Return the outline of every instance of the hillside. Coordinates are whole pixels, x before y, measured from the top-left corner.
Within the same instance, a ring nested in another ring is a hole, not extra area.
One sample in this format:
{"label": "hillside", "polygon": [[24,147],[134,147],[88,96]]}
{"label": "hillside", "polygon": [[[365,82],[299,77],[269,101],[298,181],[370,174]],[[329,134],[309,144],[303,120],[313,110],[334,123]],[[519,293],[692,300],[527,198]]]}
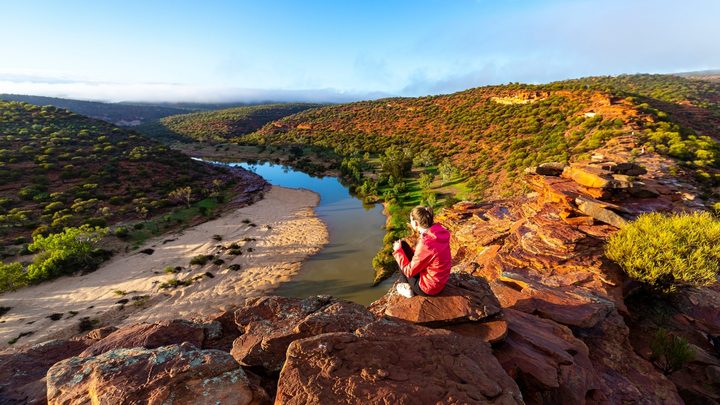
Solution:
{"label": "hillside", "polygon": [[109,122],[119,126],[137,126],[144,122],[155,120],[171,115],[182,114],[199,109],[191,106],[185,106],[181,107],[146,104],[112,103],[68,99],[28,95],[0,94],[0,100],[23,102],[40,106],[48,105],[64,109],[93,118]]}
{"label": "hillside", "polygon": [[31,234],[61,231],[65,227],[86,224],[102,226],[130,219],[143,219],[168,210],[183,202],[169,199],[169,193],[180,187],[191,187],[192,193],[191,200],[197,200],[242,181],[231,171],[197,162],[182,154],[169,149],[136,133],[50,106],[40,107],[24,103],[0,101],[0,239],[3,243],[27,241]]}
{"label": "hillside", "polygon": [[643,75],[622,75],[614,77],[592,77],[555,83],[560,86],[569,86],[573,88],[590,88],[611,93],[617,96],[630,98],[641,110],[645,110],[649,107],[660,111],[658,118],[662,120],[666,118],[685,127],[720,140],[720,83],[709,80],[703,80],[706,76],[693,76],[683,77],[672,75]]}
{"label": "hillside", "polygon": [[427,150],[436,164],[446,158],[471,181],[469,185],[480,196],[510,196],[522,190],[516,177],[527,167],[550,161],[565,162],[588,157],[587,153],[612,138],[632,133],[640,138],[644,150],[656,150],[679,159],[684,167],[700,171],[700,177],[715,179],[708,171],[720,165],[720,151],[716,142],[696,135],[693,131],[713,137],[718,136],[716,122],[720,85],[672,76],[634,75],[611,78],[592,78],[541,85],[512,84],[477,88],[447,95],[415,98],[394,98],[324,107],[302,112],[268,124],[251,136],[243,137],[240,142],[262,144],[307,144],[334,149],[347,157],[359,152],[381,153],[393,144],[412,150],[416,156]]}
{"label": "hillside", "polygon": [[301,103],[289,103],[285,104],[271,104],[236,107],[213,111],[204,111],[166,117],[158,121],[148,123],[138,129],[142,132],[156,139],[167,141],[187,141],[224,142],[231,138],[240,136],[255,131],[270,122],[309,109],[319,107],[321,104]]}

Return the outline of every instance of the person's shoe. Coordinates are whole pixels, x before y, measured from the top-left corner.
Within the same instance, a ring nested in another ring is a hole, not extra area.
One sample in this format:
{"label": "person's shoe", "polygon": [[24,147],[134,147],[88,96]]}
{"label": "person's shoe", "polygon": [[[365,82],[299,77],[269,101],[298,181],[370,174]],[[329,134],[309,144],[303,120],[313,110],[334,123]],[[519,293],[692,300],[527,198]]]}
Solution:
{"label": "person's shoe", "polygon": [[397,292],[404,297],[409,298],[413,297],[413,292],[411,287],[410,284],[406,283],[398,283],[396,287]]}

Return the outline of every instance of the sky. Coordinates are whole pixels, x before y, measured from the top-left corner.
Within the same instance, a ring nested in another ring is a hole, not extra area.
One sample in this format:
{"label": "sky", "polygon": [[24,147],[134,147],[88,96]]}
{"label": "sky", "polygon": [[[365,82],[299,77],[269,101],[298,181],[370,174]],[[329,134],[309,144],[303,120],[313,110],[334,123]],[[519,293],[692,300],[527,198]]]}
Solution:
{"label": "sky", "polygon": [[184,101],[207,102],[253,101],[322,101],[339,102],[388,96],[419,96],[454,92],[473,87],[511,82],[542,83],[576,77],[630,73],[669,73],[720,68],[720,1],[716,0],[412,0],[360,0],[168,1],[0,0],[0,92],[110,101]]}

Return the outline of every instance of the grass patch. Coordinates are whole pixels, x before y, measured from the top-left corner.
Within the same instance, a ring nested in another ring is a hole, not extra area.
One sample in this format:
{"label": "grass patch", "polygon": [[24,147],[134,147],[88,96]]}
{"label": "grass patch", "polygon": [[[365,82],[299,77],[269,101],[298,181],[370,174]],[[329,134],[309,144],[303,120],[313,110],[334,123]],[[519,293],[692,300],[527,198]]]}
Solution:
{"label": "grass patch", "polygon": [[160,284],[159,288],[163,289],[178,288],[176,287],[188,286],[192,284],[192,280],[185,280],[171,279],[167,281]]}
{"label": "grass patch", "polygon": [[24,332],[19,334],[19,335],[12,339],[8,341],[8,344],[11,345],[15,344],[17,341],[23,337],[32,335],[35,332],[31,331],[27,331],[29,332]]}
{"label": "grass patch", "polygon": [[213,255],[198,255],[193,257],[190,261],[190,265],[196,265],[203,266],[209,262],[213,257]]}

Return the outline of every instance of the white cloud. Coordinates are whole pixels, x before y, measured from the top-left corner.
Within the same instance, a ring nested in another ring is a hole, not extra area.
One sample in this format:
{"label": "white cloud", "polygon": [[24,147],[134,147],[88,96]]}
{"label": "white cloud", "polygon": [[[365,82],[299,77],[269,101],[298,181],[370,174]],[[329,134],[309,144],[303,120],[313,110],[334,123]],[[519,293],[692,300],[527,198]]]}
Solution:
{"label": "white cloud", "polygon": [[130,101],[155,102],[247,102],[280,101],[329,102],[345,102],[386,97],[385,93],[358,93],[344,92],[332,89],[292,90],[266,89],[258,89],[161,83],[146,83],[136,84],[70,81],[51,78],[40,78],[17,77],[2,75],[0,79],[0,93],[32,95],[111,102]]}

